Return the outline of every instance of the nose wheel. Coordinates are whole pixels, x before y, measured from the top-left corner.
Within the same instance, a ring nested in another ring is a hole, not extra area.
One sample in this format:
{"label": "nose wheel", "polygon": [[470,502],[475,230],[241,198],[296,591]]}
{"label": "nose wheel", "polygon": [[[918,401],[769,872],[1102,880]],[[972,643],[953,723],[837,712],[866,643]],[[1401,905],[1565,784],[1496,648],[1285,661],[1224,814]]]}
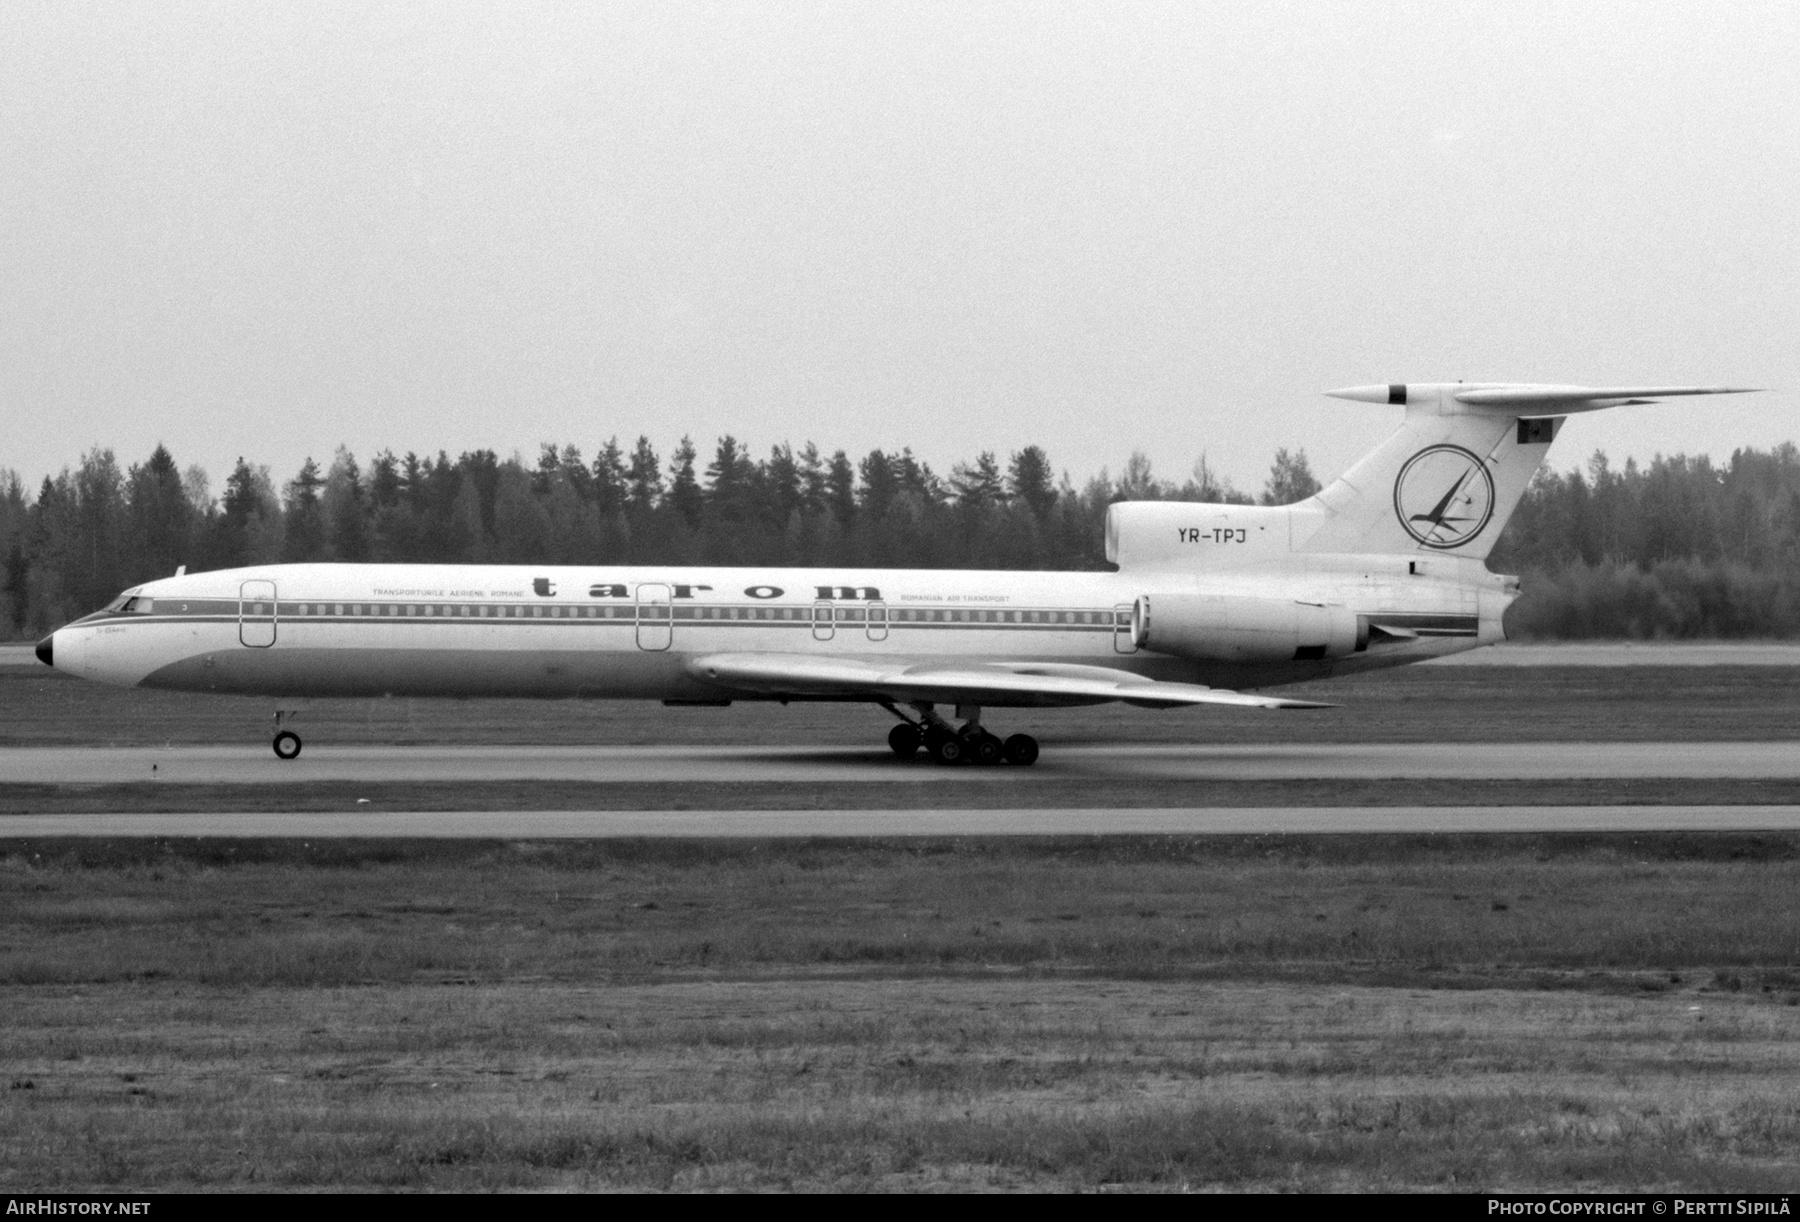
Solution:
{"label": "nose wheel", "polygon": [[272,740],[272,747],[275,755],[283,761],[298,758],[302,748],[301,736],[291,730],[284,728],[284,723],[294,716],[296,712],[289,710],[277,710],[272,718],[276,731]]}
{"label": "nose wheel", "polygon": [[972,764],[988,766],[1003,763],[1028,767],[1036,762],[1039,752],[1037,741],[1029,734],[1015,734],[1004,740],[980,727],[978,713],[959,728],[946,721],[928,704],[914,706],[920,714],[917,722],[908,718],[891,704],[885,704],[889,711],[902,721],[890,730],[887,742],[898,759],[911,760],[922,750],[933,761],[943,765]]}

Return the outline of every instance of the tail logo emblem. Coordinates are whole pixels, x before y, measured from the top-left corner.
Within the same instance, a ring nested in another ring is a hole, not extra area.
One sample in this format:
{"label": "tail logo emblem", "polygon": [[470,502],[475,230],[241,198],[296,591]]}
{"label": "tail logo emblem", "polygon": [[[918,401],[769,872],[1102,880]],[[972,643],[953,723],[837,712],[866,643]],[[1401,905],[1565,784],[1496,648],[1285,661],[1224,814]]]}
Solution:
{"label": "tail logo emblem", "polygon": [[1492,517],[1495,499],[1494,483],[1481,457],[1461,447],[1446,444],[1428,447],[1411,457],[1398,473],[1394,493],[1395,510],[1402,526],[1418,542],[1433,549],[1453,549],[1479,536]]}

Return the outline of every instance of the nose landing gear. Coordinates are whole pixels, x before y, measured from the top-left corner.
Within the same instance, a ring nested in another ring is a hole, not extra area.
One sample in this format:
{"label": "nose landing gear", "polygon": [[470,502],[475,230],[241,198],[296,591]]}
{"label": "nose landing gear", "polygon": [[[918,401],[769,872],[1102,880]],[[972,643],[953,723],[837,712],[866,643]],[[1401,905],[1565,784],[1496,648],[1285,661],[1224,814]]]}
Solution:
{"label": "nose landing gear", "polygon": [[882,704],[902,722],[890,730],[887,743],[899,759],[911,759],[922,748],[935,762],[946,765],[969,763],[989,766],[1003,762],[1026,767],[1036,762],[1040,750],[1034,737],[1016,733],[1003,741],[980,726],[980,706],[959,706],[959,714],[966,717],[965,725],[958,728],[937,714],[932,704],[922,702],[913,704],[919,718],[915,723],[890,703]]}
{"label": "nose landing gear", "polygon": [[273,751],[278,758],[285,761],[297,758],[303,746],[300,736],[292,731],[282,728],[283,723],[288,714],[278,710],[272,718],[277,729],[272,741]]}

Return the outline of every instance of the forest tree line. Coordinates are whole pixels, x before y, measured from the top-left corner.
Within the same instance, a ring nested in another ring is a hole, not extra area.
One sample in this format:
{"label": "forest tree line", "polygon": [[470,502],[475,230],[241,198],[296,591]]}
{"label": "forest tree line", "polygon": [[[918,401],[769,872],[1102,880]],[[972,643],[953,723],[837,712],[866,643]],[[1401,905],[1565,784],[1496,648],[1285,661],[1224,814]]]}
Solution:
{"label": "forest tree line", "polygon": [[[1078,486],[1035,445],[1001,458],[988,451],[940,476],[908,450],[861,457],[781,444],[759,459],[728,435],[705,462],[687,438],[665,457],[642,437],[629,451],[611,440],[589,461],[576,447],[544,445],[535,463],[481,449],[457,456],[379,453],[365,465],[341,448],[326,468],[310,459],[279,485],[266,468],[240,459],[216,495],[207,473],[158,447],[146,460],[123,468],[111,450],[96,449],[30,494],[16,474],[0,471],[0,635],[33,638],[108,602],[120,589],[175,572],[304,561],[589,564],[627,563],[1101,570],[1105,507],[1125,498],[1289,504],[1318,490],[1304,451],[1278,450],[1258,496],[1242,493],[1200,461],[1186,480],[1160,479],[1140,453],[1116,476],[1104,471]],[[1800,636],[1800,452],[1788,442],[1770,451],[1738,450],[1724,466],[1681,455],[1615,469],[1597,453],[1581,471],[1541,471],[1496,547],[1489,567],[1523,575],[1526,593],[1507,620],[1514,636],[1627,638]]]}

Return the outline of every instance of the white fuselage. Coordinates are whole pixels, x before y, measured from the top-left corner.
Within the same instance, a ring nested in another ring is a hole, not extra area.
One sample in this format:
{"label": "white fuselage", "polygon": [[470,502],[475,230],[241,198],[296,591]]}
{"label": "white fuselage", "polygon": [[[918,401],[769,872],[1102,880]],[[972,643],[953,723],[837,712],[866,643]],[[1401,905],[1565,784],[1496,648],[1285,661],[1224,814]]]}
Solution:
{"label": "white fuselage", "polygon": [[[770,697],[718,686],[689,671],[689,658],[723,652],[867,659],[1060,662],[1109,667],[1160,680],[1232,687],[1265,686],[1414,661],[1497,641],[1507,593],[1479,563],[1432,557],[1430,575],[1407,557],[1337,555],[1267,568],[1198,574],[1174,570],[1116,573],[590,566],[276,565],[173,577],[135,587],[111,607],[54,633],[54,666],[82,677],[121,685],[286,697],[384,695],[592,697],[704,702]],[[1345,658],[1248,664],[1187,659],[1137,648],[1132,631],[1133,600],[1152,591],[1197,591],[1343,604],[1360,614],[1412,625],[1412,635]]]}

